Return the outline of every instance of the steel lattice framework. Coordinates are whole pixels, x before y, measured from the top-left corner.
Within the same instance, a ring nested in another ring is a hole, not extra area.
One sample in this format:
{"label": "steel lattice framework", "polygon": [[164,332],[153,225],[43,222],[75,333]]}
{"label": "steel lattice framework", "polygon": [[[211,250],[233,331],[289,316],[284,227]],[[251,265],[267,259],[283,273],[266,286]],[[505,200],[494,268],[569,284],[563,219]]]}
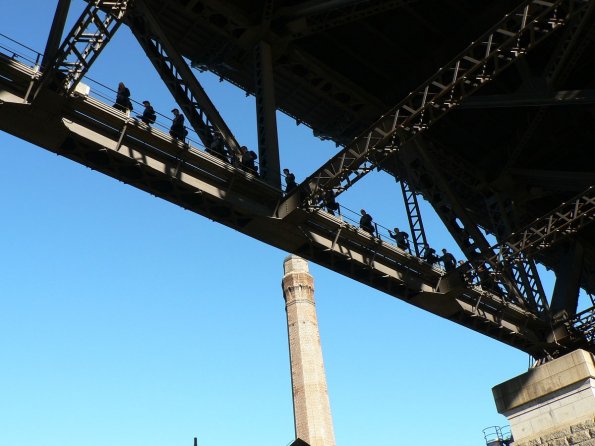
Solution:
{"label": "steel lattice framework", "polygon": [[315,202],[322,199],[323,193],[331,188],[338,195],[380,165],[415,135],[423,131],[456,107],[464,99],[492,80],[503,70],[515,61],[521,58],[543,39],[588,6],[588,2],[581,0],[560,0],[553,2],[534,0],[524,4],[506,16],[490,30],[473,43],[459,55],[372,125],[366,133],[360,136],[306,179],[302,191],[306,190],[306,200]]}
{"label": "steel lattice framework", "polygon": [[105,0],[96,0],[89,3],[78,20],[77,24],[67,36],[60,48],[51,66],[45,73],[42,85],[57,83],[56,88],[62,89],[67,93],[73,92],[75,88],[121,25],[125,16],[129,9],[130,0],[109,1]]}

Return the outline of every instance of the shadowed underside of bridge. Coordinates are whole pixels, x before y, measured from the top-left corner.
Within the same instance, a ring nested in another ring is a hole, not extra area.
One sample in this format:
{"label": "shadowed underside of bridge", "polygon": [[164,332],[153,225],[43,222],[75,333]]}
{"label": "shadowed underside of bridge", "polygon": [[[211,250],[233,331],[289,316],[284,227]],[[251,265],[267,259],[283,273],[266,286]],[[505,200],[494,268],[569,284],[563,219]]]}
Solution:
{"label": "shadowed underside of bridge", "polygon": [[[212,136],[205,129],[217,127],[231,152],[239,145],[191,76],[184,73],[182,54],[196,67],[214,72],[264,101],[263,109],[276,107],[311,127],[316,136],[331,139],[344,147],[329,165],[314,172],[294,195],[284,198],[277,185],[270,125],[259,129],[261,159],[270,162],[264,180],[132,120],[111,106],[76,92],[77,72],[66,69],[66,89],[55,85],[61,62],[43,65],[41,73],[7,56],[0,57],[0,128],[18,137],[146,191],[283,250],[292,252],[414,305],[506,343],[539,358],[555,356],[578,347],[593,351],[593,310],[577,316],[578,285],[592,293],[595,289],[595,225],[588,225],[595,217],[594,170],[595,30],[592,1],[535,2],[506,0],[491,6],[468,0],[420,1],[341,0],[272,2],[195,0],[171,1],[137,0],[123,6],[120,18],[106,1],[100,8],[128,25],[168,84],[168,66],[188,83],[169,80],[170,90],[206,145]],[[382,169],[431,203],[469,260],[479,281],[467,281],[461,269],[448,274],[388,243],[379,240],[320,209],[320,195],[329,190],[339,194],[374,169]],[[553,297],[545,301],[532,261],[538,261],[553,269],[559,277]],[[436,78],[421,90],[418,86],[456,59],[450,83]],[[484,232],[493,233],[500,244],[496,249],[485,242]],[[518,19],[521,29],[533,26],[524,34],[514,35]],[[411,116],[401,123],[398,113],[399,107]],[[502,284],[490,286],[486,270]],[[492,34],[477,38],[505,18]],[[499,35],[505,36],[491,60]],[[510,20],[505,14],[520,7]],[[457,73],[467,63],[465,76]],[[380,121],[390,118],[390,129]],[[268,57],[268,64],[254,62]]]}

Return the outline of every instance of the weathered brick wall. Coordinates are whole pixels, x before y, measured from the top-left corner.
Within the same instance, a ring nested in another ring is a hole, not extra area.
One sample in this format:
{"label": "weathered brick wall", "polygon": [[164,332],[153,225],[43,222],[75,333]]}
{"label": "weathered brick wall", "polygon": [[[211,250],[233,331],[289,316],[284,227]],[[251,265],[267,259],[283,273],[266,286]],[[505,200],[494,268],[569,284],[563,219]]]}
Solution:
{"label": "weathered brick wall", "polygon": [[571,425],[567,428],[555,430],[541,435],[533,439],[526,439],[521,442],[514,442],[512,446],[595,446],[595,415],[585,421]]}

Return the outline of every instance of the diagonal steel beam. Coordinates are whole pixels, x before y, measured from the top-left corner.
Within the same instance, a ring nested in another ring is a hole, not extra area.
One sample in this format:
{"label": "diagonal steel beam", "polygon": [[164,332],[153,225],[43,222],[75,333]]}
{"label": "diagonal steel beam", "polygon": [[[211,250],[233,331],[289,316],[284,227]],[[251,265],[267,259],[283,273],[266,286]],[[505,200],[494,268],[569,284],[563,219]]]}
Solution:
{"label": "diagonal steel beam", "polygon": [[[536,266],[533,260],[523,255],[519,255],[511,262],[507,262],[503,259],[503,265],[512,279],[519,293],[523,296],[524,300],[533,304],[534,310],[541,314],[547,313],[549,305],[542,286]],[[492,227],[499,242],[504,239],[513,232],[513,228],[517,219],[514,204],[509,200],[503,200],[498,192],[493,192],[491,196],[485,198],[486,208],[492,223]]]}
{"label": "diagonal steel beam", "polygon": [[521,255],[533,256],[540,251],[548,248],[569,236],[575,234],[588,224],[595,222],[595,186],[591,186],[585,191],[560,206],[548,214],[536,220],[526,228],[511,235],[500,247],[506,245],[511,251],[503,253],[504,258],[511,261]]}
{"label": "diagonal steel beam", "polygon": [[491,29],[468,47],[458,56],[376,122],[364,133],[347,146],[306,179],[300,192],[306,196],[298,200],[288,196],[288,209],[307,201],[314,203],[321,201],[325,192],[332,190],[338,195],[398,151],[404,143],[433,124],[453,109],[464,99],[492,80],[507,67],[522,57],[544,39],[548,37],[589,3],[584,0],[560,0],[549,2],[538,0],[529,0],[507,15]]}
{"label": "diagonal steel beam", "polygon": [[484,288],[503,295],[507,301],[518,304],[541,315],[548,303],[542,304],[545,299],[540,297],[538,305],[535,295],[528,292],[515,274],[510,264],[504,264],[495,256],[495,252],[470,214],[461,202],[459,188],[462,179],[465,183],[464,190],[479,190],[480,181],[467,174],[464,167],[455,168],[458,163],[448,161],[449,155],[442,152],[435,146],[418,137],[413,140],[414,145],[400,152],[400,163],[406,167],[408,175],[415,183],[415,189],[420,190],[431,204],[443,223],[466,257],[475,267],[475,278]]}
{"label": "diagonal steel beam", "polygon": [[53,61],[61,43],[61,40],[70,6],[71,0],[58,0],[54,17],[43,55],[42,66],[45,71],[45,67]]}
{"label": "diagonal steel beam", "polygon": [[401,178],[399,181],[400,183],[407,214],[410,229],[415,253],[416,256],[421,258],[425,254],[425,250],[428,245],[420,209],[415,190],[410,186],[408,182]]}
{"label": "diagonal steel beam", "polygon": [[239,145],[233,134],[204,90],[187,63],[166,36],[152,13],[142,1],[136,0],[133,11],[127,21],[129,27],[192,126],[206,147],[210,146],[214,137],[213,132],[215,128],[222,136],[226,146],[235,154],[239,156]]}
{"label": "diagonal steel beam", "polygon": [[35,97],[44,86],[52,86],[59,91],[63,91],[68,94],[72,93],[78,83],[86,74],[96,59],[116,32],[128,11],[131,2],[127,0],[96,0],[88,3],[81,15],[51,61],[44,60],[47,66],[41,81],[36,91]]}
{"label": "diagonal steel beam", "polygon": [[[541,250],[547,249],[562,240],[577,233],[587,225],[595,221],[595,186],[592,186],[585,191],[534,222],[521,231],[512,234],[505,240],[489,248],[494,254],[491,258],[477,259],[471,259],[460,269],[464,270],[471,269],[475,271],[481,271],[486,263],[495,267],[495,274],[501,274],[510,265],[520,262],[526,258],[530,259]],[[541,302],[545,308],[546,302]]]}

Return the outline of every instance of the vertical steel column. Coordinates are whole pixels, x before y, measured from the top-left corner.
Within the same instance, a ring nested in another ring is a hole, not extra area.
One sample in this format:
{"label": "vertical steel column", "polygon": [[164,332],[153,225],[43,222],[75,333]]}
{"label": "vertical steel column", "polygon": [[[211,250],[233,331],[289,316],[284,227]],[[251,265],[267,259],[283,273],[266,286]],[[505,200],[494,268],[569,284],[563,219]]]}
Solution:
{"label": "vertical steel column", "polygon": [[573,240],[566,253],[561,256],[559,266],[555,269],[556,279],[550,309],[554,319],[565,312],[567,318],[571,318],[576,315],[577,309],[584,254],[584,250],[581,244],[576,240]]}
{"label": "vertical steel column", "polygon": [[261,176],[265,181],[273,186],[281,188],[280,169],[280,163],[277,130],[275,98],[274,93],[274,82],[272,64],[272,54],[270,44],[261,40],[255,47],[255,89],[258,141],[260,172]]}
{"label": "vertical steel column", "polygon": [[63,33],[71,1],[72,0],[59,0],[54,17],[48,38],[44,52],[41,66],[44,71],[46,66],[52,63],[60,46]]}

